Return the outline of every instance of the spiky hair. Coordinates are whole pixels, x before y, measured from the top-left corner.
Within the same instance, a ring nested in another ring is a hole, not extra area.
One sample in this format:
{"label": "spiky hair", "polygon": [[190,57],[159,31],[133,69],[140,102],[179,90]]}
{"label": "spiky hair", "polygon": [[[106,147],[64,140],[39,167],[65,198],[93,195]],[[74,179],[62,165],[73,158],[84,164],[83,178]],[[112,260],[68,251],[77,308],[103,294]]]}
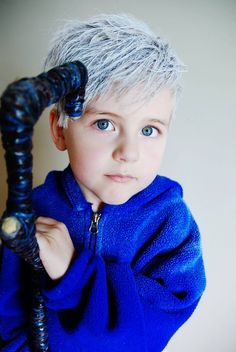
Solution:
{"label": "spiky hair", "polygon": [[[146,24],[130,15],[122,14],[102,14],[83,21],[73,20],[65,21],[63,26],[54,36],[51,41],[51,47],[45,61],[45,69],[60,65],[69,61],[79,60],[83,62],[87,68],[88,72],[88,82],[86,88],[84,110],[91,101],[108,92],[116,82],[115,93],[118,98],[135,87],[140,86],[139,93],[135,98],[139,100],[146,100],[155,95],[158,91],[164,87],[170,87],[177,95],[181,89],[181,74],[185,71],[185,67],[176,54],[167,42],[154,34]],[[66,127],[67,123],[67,117],[63,110],[63,99],[58,105],[60,115],[59,124]]]}

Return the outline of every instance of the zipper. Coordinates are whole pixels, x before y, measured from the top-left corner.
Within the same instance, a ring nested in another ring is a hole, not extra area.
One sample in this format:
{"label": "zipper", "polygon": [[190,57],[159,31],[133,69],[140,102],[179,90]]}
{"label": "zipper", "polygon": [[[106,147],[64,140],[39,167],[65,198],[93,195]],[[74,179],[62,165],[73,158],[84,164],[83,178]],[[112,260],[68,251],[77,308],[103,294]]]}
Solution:
{"label": "zipper", "polygon": [[89,249],[91,249],[95,254],[96,240],[98,232],[98,225],[101,215],[101,213],[95,212],[93,212],[91,221],[89,229],[90,234]]}

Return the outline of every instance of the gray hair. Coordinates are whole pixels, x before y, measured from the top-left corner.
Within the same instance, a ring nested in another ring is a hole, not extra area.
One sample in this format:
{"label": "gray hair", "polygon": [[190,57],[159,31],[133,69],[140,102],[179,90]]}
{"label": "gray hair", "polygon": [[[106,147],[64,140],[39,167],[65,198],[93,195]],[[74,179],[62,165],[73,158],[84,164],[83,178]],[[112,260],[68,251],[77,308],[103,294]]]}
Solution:
{"label": "gray hair", "polygon": [[[137,100],[147,100],[153,96],[164,87],[168,87],[172,88],[175,94],[179,95],[181,88],[181,74],[186,70],[184,66],[168,43],[152,32],[147,25],[130,15],[120,14],[102,14],[93,17],[85,21],[71,20],[65,22],[63,28],[56,32],[51,41],[51,47],[45,61],[44,69],[48,69],[70,61],[79,60],[87,67],[88,73],[88,82],[86,88],[84,108],[93,100],[104,94],[109,92],[116,82],[115,93],[118,98],[138,85],[142,87],[136,97]],[[63,99],[57,104],[60,116],[58,123],[62,126],[66,127],[68,118],[63,111]]]}

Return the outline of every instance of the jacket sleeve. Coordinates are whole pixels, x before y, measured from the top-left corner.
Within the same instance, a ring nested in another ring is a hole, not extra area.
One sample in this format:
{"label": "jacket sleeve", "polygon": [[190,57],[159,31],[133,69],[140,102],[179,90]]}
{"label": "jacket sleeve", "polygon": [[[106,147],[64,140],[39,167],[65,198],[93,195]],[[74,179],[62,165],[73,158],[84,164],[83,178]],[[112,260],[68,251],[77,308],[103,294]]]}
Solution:
{"label": "jacket sleeve", "polygon": [[[199,230],[187,207],[183,203],[168,218],[150,241],[140,246],[132,263],[120,262],[112,262],[99,255],[95,255],[89,250],[80,251],[66,274],[58,283],[53,286],[49,282],[43,291],[47,308],[55,312],[60,321],[60,326],[66,331],[73,331],[74,339],[70,339],[71,344],[73,340],[84,341],[84,350],[100,352],[113,351],[140,351],[152,352],[162,351],[177,329],[189,318],[196,307],[205,288],[205,275],[202,257]],[[63,339],[66,344],[66,332]]]}
{"label": "jacket sleeve", "polygon": [[202,256],[201,241],[198,227],[187,206],[184,202],[180,202],[171,214],[168,220],[163,223],[161,231],[157,233],[156,238],[146,246],[142,248],[134,263],[133,267],[136,285],[141,300],[144,308],[145,320],[145,325],[147,329],[148,339],[154,350],[154,344],[159,345],[161,335],[163,340],[159,347],[163,349],[172,336],[183,323],[190,317],[197,305],[201,297],[206,285],[205,270]]}
{"label": "jacket sleeve", "polygon": [[29,352],[28,339],[28,326],[27,322],[28,316],[28,308],[26,304],[29,293],[29,288],[25,285],[27,274],[27,266],[19,257],[2,244],[0,258],[0,349],[2,352],[9,351],[19,351]]}

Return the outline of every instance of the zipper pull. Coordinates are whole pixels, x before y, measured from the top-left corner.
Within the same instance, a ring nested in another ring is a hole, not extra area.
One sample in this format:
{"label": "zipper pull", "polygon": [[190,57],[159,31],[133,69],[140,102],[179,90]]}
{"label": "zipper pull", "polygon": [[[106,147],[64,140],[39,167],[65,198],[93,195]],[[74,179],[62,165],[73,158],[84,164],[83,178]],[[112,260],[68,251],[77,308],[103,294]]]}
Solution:
{"label": "zipper pull", "polygon": [[97,234],[98,232],[98,225],[101,215],[100,213],[96,212],[93,213],[93,214],[91,223],[89,228],[89,232],[93,234]]}

